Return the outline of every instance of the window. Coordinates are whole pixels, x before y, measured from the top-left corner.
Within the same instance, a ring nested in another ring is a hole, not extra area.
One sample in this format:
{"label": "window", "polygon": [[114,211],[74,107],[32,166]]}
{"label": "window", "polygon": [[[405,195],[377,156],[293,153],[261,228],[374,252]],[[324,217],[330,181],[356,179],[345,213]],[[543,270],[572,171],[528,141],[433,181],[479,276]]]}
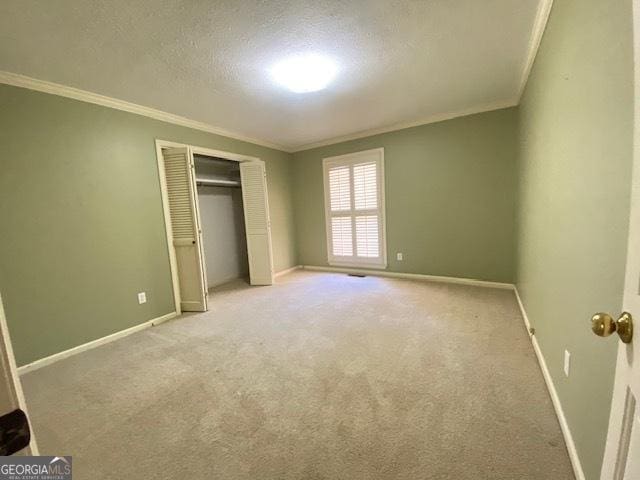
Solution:
{"label": "window", "polygon": [[323,162],[324,175],[328,260],[330,265],[357,266],[380,268],[386,268],[386,251],[384,225],[384,179],[383,164],[384,152],[382,148],[337,157],[325,158]]}

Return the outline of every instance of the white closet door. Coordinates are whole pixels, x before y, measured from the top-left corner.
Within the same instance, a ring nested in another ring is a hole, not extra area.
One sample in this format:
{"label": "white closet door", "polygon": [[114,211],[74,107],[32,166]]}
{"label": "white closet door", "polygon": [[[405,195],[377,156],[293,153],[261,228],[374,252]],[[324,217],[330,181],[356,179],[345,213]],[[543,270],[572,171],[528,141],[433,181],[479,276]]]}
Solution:
{"label": "white closet door", "polygon": [[271,242],[271,233],[268,204],[265,169],[263,162],[242,162],[240,166],[243,201],[246,231],[248,256],[250,275],[250,284],[255,285],[273,285],[273,266]]}
{"label": "white closet door", "polygon": [[173,245],[175,251],[180,291],[180,303],[182,311],[207,311],[207,294],[202,249],[202,241],[196,201],[197,194],[196,190],[193,159],[190,150],[186,147],[163,149],[164,166],[171,221],[171,226]]}

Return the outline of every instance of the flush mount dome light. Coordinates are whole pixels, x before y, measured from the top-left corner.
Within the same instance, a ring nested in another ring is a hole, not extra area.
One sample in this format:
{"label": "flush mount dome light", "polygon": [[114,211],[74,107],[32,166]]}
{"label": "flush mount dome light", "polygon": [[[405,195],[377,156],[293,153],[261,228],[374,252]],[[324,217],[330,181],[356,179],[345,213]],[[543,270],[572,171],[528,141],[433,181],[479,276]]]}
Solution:
{"label": "flush mount dome light", "polygon": [[278,83],[290,90],[296,93],[304,93],[318,91],[324,89],[334,78],[337,72],[337,66],[331,59],[321,55],[315,54],[307,54],[289,57],[279,62],[272,67],[271,72],[272,78]]}

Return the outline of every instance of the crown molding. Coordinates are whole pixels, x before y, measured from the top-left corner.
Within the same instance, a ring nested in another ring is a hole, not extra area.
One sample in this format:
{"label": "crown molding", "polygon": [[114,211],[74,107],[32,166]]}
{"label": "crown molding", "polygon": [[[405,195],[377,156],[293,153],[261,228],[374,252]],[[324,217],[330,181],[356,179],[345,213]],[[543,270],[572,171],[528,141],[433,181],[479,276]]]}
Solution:
{"label": "crown molding", "polygon": [[336,137],[313,143],[302,145],[294,148],[291,153],[295,153],[321,147],[381,134],[429,124],[436,123],[461,117],[513,107],[518,105],[518,98],[510,100],[495,102],[463,110],[433,115],[412,121],[399,123],[383,127],[366,130],[343,136]]}
{"label": "crown molding", "polygon": [[517,106],[524,92],[543,37],[553,4],[553,0],[540,0],[529,42],[527,57],[522,73],[516,97],[510,100],[491,103],[463,110],[433,115],[415,120],[357,132],[347,135],[329,138],[321,141],[289,147],[246,136],[202,122],[148,107],[63,85],[0,70],[0,84],[6,84],[70,98],[144,116],[169,123],[203,131],[289,153],[294,153],[366,137],[476,114]]}
{"label": "crown molding", "polygon": [[465,116],[511,107],[518,106],[524,92],[546,28],[553,4],[553,0],[540,0],[537,9],[527,51],[527,58],[523,68],[517,94],[514,99],[502,102],[497,102],[461,111],[434,115],[414,121],[398,123],[388,126],[358,132],[343,136],[330,138],[322,141],[300,145],[292,149],[293,153],[335,144],[379,134],[388,133],[394,131],[443,121]]}
{"label": "crown molding", "polygon": [[78,100],[143,116],[169,123],[202,131],[265,147],[290,153],[290,149],[283,146],[230,131],[202,122],[148,107],[75,88],[22,75],[4,71],[0,71],[0,84],[5,84]]}
{"label": "crown molding", "polygon": [[534,24],[529,41],[528,52],[527,59],[522,74],[517,98],[519,104],[525,89],[534,64],[549,18],[553,4],[553,0],[540,0],[538,7]]}

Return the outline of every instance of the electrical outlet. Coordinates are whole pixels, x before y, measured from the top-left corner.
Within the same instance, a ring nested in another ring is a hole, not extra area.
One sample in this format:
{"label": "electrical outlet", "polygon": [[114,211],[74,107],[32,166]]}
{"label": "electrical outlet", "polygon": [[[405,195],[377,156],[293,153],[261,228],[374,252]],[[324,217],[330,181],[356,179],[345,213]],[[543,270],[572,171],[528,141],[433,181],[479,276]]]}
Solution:
{"label": "electrical outlet", "polygon": [[146,298],[146,292],[141,292],[139,293],[138,294],[138,302],[139,304],[143,304],[146,303],[147,299]]}
{"label": "electrical outlet", "polygon": [[398,252],[396,256],[398,261],[403,261],[403,253]]}
{"label": "electrical outlet", "polygon": [[569,377],[570,367],[570,363],[571,355],[569,351],[565,350],[564,355],[564,370],[565,376]]}

